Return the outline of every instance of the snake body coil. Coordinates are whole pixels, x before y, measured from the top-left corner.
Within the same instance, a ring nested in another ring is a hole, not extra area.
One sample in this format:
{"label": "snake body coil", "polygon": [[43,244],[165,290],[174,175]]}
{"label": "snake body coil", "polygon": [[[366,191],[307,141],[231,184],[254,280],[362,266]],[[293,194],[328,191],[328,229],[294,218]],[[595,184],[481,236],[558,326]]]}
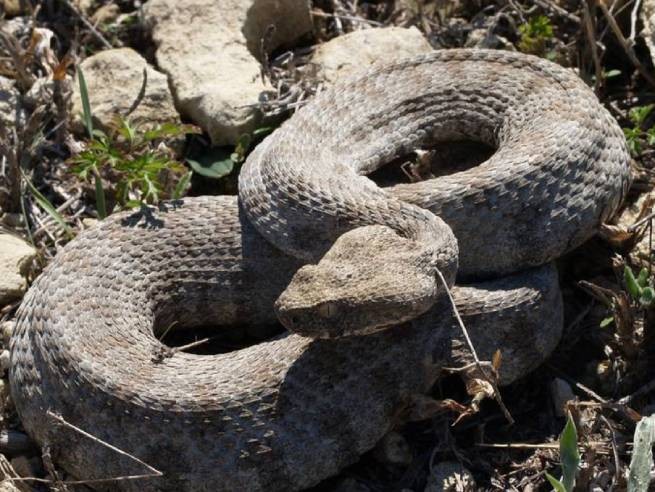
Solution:
{"label": "snake body coil", "polygon": [[[628,155],[621,129],[573,72],[538,58],[505,52],[452,49],[378,68],[318,95],[258,147],[249,158],[241,176],[240,197],[199,197],[166,204],[158,210],[116,214],[69,243],[30,288],[20,308],[11,346],[10,382],[14,401],[26,429],[40,443],[49,445],[55,461],[80,479],[99,479],[148,473],[139,463],[49,418],[48,411],[164,472],[162,477],[94,484],[113,490],[295,490],[312,485],[356,460],[388,431],[399,410],[434,381],[429,375],[444,361],[456,328],[447,303],[437,299],[432,283],[436,267],[454,279],[457,245],[443,221],[452,227],[459,243],[460,278],[489,277],[543,264],[586,240],[617,208],[629,186]],[[561,303],[555,271],[548,266],[454,291],[471,331],[497,338],[500,350],[522,347],[525,372],[554,345],[539,338],[547,319],[557,332],[561,326]],[[415,320],[369,335],[319,340],[288,334],[248,348],[218,355],[166,354],[158,336],[177,320],[184,329],[215,324],[261,326],[275,321],[274,303],[292,281],[276,306],[282,320],[301,332],[306,321],[318,335],[338,336],[364,320],[376,329],[406,301]],[[362,175],[431,141],[478,139],[498,149],[489,160],[478,167],[435,180],[380,189]],[[417,291],[402,299],[402,291],[415,286],[396,277],[403,267],[427,295]],[[354,294],[338,291],[342,281],[363,289]],[[348,262],[351,253],[370,262]],[[393,249],[393,244],[406,244],[408,253]],[[388,256],[393,268],[382,272]],[[317,265],[301,266],[324,257]]]}

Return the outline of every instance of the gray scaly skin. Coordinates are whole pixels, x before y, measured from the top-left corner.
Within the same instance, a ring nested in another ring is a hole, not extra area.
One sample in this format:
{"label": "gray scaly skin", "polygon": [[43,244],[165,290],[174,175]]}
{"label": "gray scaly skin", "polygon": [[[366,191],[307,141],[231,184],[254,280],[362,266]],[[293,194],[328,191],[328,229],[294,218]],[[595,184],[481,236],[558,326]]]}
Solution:
{"label": "gray scaly skin", "polygon": [[[177,320],[182,327],[241,324],[256,329],[274,321],[274,303],[304,261],[281,252],[268,241],[276,219],[278,233],[304,230],[310,220],[269,195],[274,209],[262,202],[251,210],[253,187],[242,204],[232,197],[198,197],[163,205],[162,209],[116,214],[71,241],[33,284],[20,307],[11,346],[10,381],[13,399],[25,428],[41,444],[49,445],[54,461],[79,479],[98,479],[147,473],[142,466],[48,417],[48,409],[75,426],[163,471],[164,477],[94,484],[108,490],[169,491],[296,490],[311,486],[353,462],[394,426],[413,395],[427,390],[459,340],[449,305],[443,300],[411,322],[369,335],[320,340],[290,334],[244,349],[212,356],[179,352],[167,357],[158,336]],[[508,113],[530,95],[511,84],[512,77],[545,90],[555,74],[574,89],[549,94],[565,100],[534,101],[554,125],[564,122],[567,153],[551,150],[558,130],[544,129],[539,145],[523,145],[504,157],[511,171],[500,169],[473,184],[454,185],[461,176],[445,177],[448,192],[428,205],[446,217],[465,216],[453,224],[460,243],[463,272],[486,275],[544,262],[584,240],[618,205],[628,183],[627,156],[614,122],[570,72],[529,57],[507,53],[457,51],[432,55],[373,72],[368,78],[342,85],[316,98],[256,150],[247,167],[261,169],[261,184],[270,187],[268,167],[250,164],[284,150],[278,138],[300,153],[299,139],[312,146],[307,167],[322,158],[314,139],[322,132],[331,156],[340,153],[349,170],[339,169],[334,182],[377,166],[382,150],[386,158],[399,152],[394,141],[418,146],[423,140],[405,136],[405,127],[416,128],[414,108],[429,104],[450,123],[435,127],[435,135],[480,131],[488,127],[453,123],[458,113],[464,121],[497,120],[498,107],[485,111],[485,104],[505,98]],[[482,358],[499,349],[512,363],[502,380],[509,383],[532,368],[552,350],[561,329],[561,301],[554,268],[545,267],[454,291]],[[345,250],[361,248],[366,242],[359,234],[375,233],[377,243],[436,241],[431,244],[408,245],[410,254],[434,266],[434,251],[449,277],[454,245],[441,221],[409,204],[407,186],[378,192],[368,183],[363,207],[396,197],[385,211],[400,211],[403,216],[385,224],[378,209],[357,219],[359,203],[347,202],[346,225]],[[331,190],[315,190],[324,173],[302,173],[302,165],[289,175],[302,203],[316,191],[317,221],[327,215],[320,205]],[[509,260],[504,256],[519,247],[519,237],[490,234],[490,229],[511,230],[512,224],[526,235],[522,239],[534,248]],[[308,254],[320,256],[329,246],[331,230],[317,233]],[[371,99],[366,133],[359,112],[364,109],[356,92],[365,87]],[[542,156],[560,155],[565,160],[556,171],[540,166]],[[312,115],[331,114],[334,105],[341,117],[326,126],[312,120]],[[462,92],[480,87],[453,84],[485,76],[484,93]],[[500,133],[506,146],[522,140],[509,124]],[[500,189],[512,189],[503,176],[518,175],[520,185],[501,200]],[[527,230],[514,202],[519,199],[535,226]],[[441,89],[428,74],[450,74],[451,84]],[[428,194],[419,182],[414,202],[422,204]],[[335,313],[330,299],[318,303],[319,312]],[[394,88],[386,99],[375,96],[372,86],[383,92],[387,84]],[[470,257],[468,250],[485,251],[487,262]],[[329,252],[323,270],[344,254]],[[330,272],[310,273],[307,278],[329,280]],[[427,278],[416,260],[409,269]],[[366,309],[366,299],[356,299],[355,309]],[[334,187],[357,194],[347,183]],[[548,112],[563,109],[558,119]],[[370,251],[371,263],[380,252]]]}
{"label": "gray scaly skin", "polygon": [[[284,252],[303,258],[318,259],[337,241],[321,263],[301,269],[276,306],[282,323],[293,332],[311,336],[335,336],[362,329],[364,320],[373,328],[402,321],[425,310],[436,298],[435,265],[451,280],[457,248],[434,214],[450,225],[460,243],[459,279],[489,278],[548,262],[587,240],[614,213],[629,187],[629,155],[621,128],[600,104],[591,90],[570,70],[537,57],[496,50],[444,50],[373,69],[319,95],[287,121],[252,154],[241,171],[239,193],[248,217],[260,233]],[[384,191],[364,176],[390,161],[431,143],[463,139],[479,141],[498,149],[486,162],[469,170],[410,185],[398,185]],[[369,314],[370,306],[395,307]],[[437,257],[424,261],[426,250]]]}

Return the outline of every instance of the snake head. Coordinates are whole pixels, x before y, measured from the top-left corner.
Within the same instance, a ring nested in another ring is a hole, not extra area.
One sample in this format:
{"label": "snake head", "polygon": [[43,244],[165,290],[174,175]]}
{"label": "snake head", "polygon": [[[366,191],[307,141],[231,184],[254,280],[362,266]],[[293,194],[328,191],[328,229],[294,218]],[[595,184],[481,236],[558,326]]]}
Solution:
{"label": "snake head", "polygon": [[288,330],[300,335],[318,338],[331,338],[352,335],[363,335],[413,319],[429,309],[436,300],[438,282],[433,271],[428,268],[412,242],[399,236],[389,228],[382,226],[366,226],[343,234],[318,264],[305,266],[297,271],[286,290],[278,298],[275,307],[279,319]]}

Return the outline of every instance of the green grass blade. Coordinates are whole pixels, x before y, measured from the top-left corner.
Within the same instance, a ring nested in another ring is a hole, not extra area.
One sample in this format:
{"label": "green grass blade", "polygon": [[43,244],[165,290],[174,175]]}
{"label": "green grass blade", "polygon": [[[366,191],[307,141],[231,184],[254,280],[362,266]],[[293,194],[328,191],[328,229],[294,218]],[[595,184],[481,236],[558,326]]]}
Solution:
{"label": "green grass blade", "polygon": [[176,186],[172,195],[172,199],[178,199],[182,197],[186,192],[189,186],[190,181],[194,171],[190,171],[184,175],[178,182]]}
{"label": "green grass blade", "polygon": [[578,438],[576,428],[570,413],[569,413],[565,427],[560,437],[559,448],[560,446],[560,459],[562,467],[562,483],[567,492],[571,492],[573,489],[580,461],[580,457],[577,445]]}
{"label": "green grass blade", "polygon": [[567,492],[562,483],[557,479],[553,476],[546,472],[545,475],[547,479],[553,488],[554,492]]}
{"label": "green grass blade", "polygon": [[642,418],[637,424],[634,435],[634,446],[629,471],[627,488],[627,492],[645,492],[649,489],[650,477],[650,471],[653,465],[653,456],[652,449],[655,442],[655,415]]}
{"label": "green grass blade", "polygon": [[106,202],[104,189],[102,184],[102,180],[99,174],[95,172],[95,187],[96,205],[98,213],[99,218],[102,219],[106,218],[108,215],[106,207]]}
{"label": "green grass blade", "polygon": [[61,215],[50,202],[47,198],[40,193],[23,172],[22,176],[29,190],[41,208],[47,212],[64,231],[66,235],[71,239],[74,235],[73,231]]}
{"label": "green grass blade", "polygon": [[632,271],[630,267],[626,265],[624,269],[624,278],[626,285],[627,290],[633,299],[638,299],[641,295],[641,288],[637,282]]}
{"label": "green grass blade", "polygon": [[79,83],[80,93],[83,109],[83,118],[87,131],[89,138],[93,138],[93,126],[91,108],[89,99],[88,90],[85,79],[82,69],[78,66],[77,70]]}

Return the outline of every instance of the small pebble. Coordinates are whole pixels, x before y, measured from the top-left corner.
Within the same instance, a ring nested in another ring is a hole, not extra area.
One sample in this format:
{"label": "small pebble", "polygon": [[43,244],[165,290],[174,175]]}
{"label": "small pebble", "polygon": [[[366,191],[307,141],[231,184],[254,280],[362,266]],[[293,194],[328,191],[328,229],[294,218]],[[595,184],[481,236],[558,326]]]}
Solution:
{"label": "small pebble", "polygon": [[1,323],[0,324],[0,330],[1,330],[4,347],[8,348],[11,336],[14,330],[15,326],[15,321],[6,321]]}
{"label": "small pebble", "polygon": [[567,413],[567,402],[575,400],[575,395],[572,390],[570,385],[564,380],[559,378],[555,378],[550,385],[551,396],[553,401],[555,414],[559,417],[565,417]]}

